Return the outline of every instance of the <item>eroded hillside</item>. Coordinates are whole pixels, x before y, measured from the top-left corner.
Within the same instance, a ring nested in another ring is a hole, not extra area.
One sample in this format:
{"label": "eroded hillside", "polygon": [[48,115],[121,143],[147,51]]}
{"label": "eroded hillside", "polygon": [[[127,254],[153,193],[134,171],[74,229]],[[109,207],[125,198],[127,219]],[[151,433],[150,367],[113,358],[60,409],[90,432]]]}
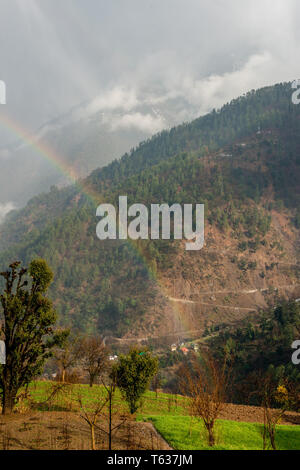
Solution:
{"label": "eroded hillside", "polygon": [[[255,316],[259,310],[274,302],[277,296],[299,297],[299,267],[300,189],[299,185],[300,169],[300,107],[290,105],[289,84],[263,89],[236,100],[219,111],[159,135],[142,144],[129,155],[96,172],[76,186],[60,190],[53,188],[51,192],[32,199],[22,211],[12,213],[1,228],[1,269],[17,258],[27,263],[34,257],[46,258],[56,275],[51,291],[62,324],[86,331],[99,331],[107,336],[143,339],[160,336],[200,336],[206,327],[231,323]],[[99,241],[96,236],[96,206],[103,201],[117,205],[119,195],[128,195],[128,205],[138,201],[148,206],[153,203],[203,203],[205,207],[205,245],[201,251],[185,252],[184,242],[171,240],[155,241]]]}

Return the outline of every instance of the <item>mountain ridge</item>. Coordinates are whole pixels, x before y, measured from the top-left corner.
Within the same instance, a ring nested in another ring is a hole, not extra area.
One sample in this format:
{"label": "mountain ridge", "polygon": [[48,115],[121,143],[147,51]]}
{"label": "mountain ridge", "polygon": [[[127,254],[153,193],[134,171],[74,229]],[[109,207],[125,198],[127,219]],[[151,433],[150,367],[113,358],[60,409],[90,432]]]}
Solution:
{"label": "mountain ridge", "polygon": [[[22,211],[10,214],[2,227],[2,250],[0,261],[1,269],[13,258],[17,257],[27,263],[32,257],[41,256],[46,258],[55,271],[55,282],[51,290],[62,323],[86,331],[100,330],[104,334],[126,338],[176,334],[181,331],[203,331],[207,326],[237,322],[277,301],[275,288],[290,286],[280,291],[280,295],[297,296],[299,279],[298,259],[299,237],[299,191],[300,109],[292,104],[290,84],[280,84],[253,92],[195,121],[161,133],[142,143],[129,154],[101,169],[95,171],[78,186],[60,190],[53,188],[50,193],[34,197]],[[185,253],[181,243],[177,241],[140,241],[134,242],[112,241],[100,242],[95,236],[97,200],[116,204],[119,194],[127,194],[129,203],[204,203],[206,207],[206,245],[198,254]],[[227,295],[219,294],[218,291],[232,291]],[[257,289],[251,294],[243,292]]]}

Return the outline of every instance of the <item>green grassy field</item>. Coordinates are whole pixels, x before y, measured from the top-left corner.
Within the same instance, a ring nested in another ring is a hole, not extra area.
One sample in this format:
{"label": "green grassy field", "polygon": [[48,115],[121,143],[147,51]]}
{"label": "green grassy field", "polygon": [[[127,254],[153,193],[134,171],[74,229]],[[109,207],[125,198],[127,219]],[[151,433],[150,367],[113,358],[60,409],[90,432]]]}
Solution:
{"label": "green grassy field", "polygon": [[[165,439],[169,443],[172,448],[180,450],[206,450],[210,449],[217,450],[262,450],[262,431],[263,427],[261,424],[219,420],[216,424],[216,445],[212,448],[208,447],[206,443],[206,436],[203,424],[194,420],[194,423],[189,416],[170,416],[162,415],[160,416],[154,416],[149,418],[159,432]],[[281,425],[277,427],[276,441],[278,450],[298,450],[300,447],[300,426],[287,426]]]}
{"label": "green grassy field", "polygon": [[[151,421],[155,427],[172,448],[182,450],[203,450],[207,449],[224,450],[262,450],[262,424],[248,423],[225,420],[218,420],[216,424],[216,445],[212,448],[208,448],[205,430],[201,422],[191,419],[188,413],[188,400],[184,397],[161,393],[157,394],[149,391],[145,395],[142,401],[136,419],[140,421]],[[91,388],[86,385],[66,385],[63,392],[56,395],[53,400],[49,400],[54,387],[58,385],[56,382],[32,382],[29,388],[31,406],[41,411],[77,411],[76,396],[81,395],[84,405],[87,409],[100,398],[104,397],[105,391],[102,386],[95,385]],[[300,426],[294,426],[278,425],[276,439],[278,450],[300,450]],[[127,406],[117,389],[115,397],[115,405],[120,413],[128,412]]]}
{"label": "green grassy field", "polygon": [[[74,385],[66,385],[65,389],[62,393],[58,393],[52,400],[48,400],[57,384],[56,382],[40,381],[35,381],[29,385],[29,392],[31,401],[35,408],[41,411],[48,411],[52,410],[61,411],[65,410],[68,411],[71,407],[76,408],[76,396],[81,395],[83,403],[87,407],[95,402],[100,397],[104,397],[105,391],[103,386],[95,385],[92,388],[87,385],[78,384]],[[164,393],[160,393],[156,396],[155,392],[147,391],[145,395],[141,401],[141,405],[139,409],[139,416],[166,415],[183,415],[188,414],[188,403],[185,397]],[[124,411],[128,410],[126,404],[122,398],[118,388],[115,395],[115,403],[121,407]]]}

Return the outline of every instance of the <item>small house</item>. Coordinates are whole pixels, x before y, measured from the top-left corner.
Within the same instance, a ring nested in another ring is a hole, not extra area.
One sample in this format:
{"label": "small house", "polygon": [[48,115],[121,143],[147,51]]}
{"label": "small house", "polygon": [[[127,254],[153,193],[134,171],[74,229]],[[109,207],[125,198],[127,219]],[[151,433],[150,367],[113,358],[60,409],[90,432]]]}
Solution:
{"label": "small house", "polygon": [[181,350],[185,356],[186,355],[187,355],[189,351],[186,347],[182,347]]}
{"label": "small house", "polygon": [[116,355],[110,355],[109,358],[110,361],[114,361],[117,360],[118,356]]}

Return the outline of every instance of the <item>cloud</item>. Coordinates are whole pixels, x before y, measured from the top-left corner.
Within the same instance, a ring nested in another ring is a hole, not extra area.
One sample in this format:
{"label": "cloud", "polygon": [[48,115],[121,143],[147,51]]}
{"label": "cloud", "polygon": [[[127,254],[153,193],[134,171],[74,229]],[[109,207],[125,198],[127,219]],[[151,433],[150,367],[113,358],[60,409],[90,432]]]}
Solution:
{"label": "cloud", "polygon": [[11,154],[9,150],[5,148],[1,149],[0,150],[0,160],[7,160],[10,156]]}
{"label": "cloud", "polygon": [[[1,0],[0,31],[0,80],[5,81],[7,88],[7,105],[0,105],[0,158],[3,166],[11,158],[12,162],[10,174],[14,175],[14,153],[9,145],[18,138],[10,129],[6,128],[1,116],[6,115],[30,132],[47,141],[48,133],[61,128],[71,121],[90,120],[102,113],[103,119],[112,130],[137,129],[150,134],[172,124],[190,120],[222,106],[226,102],[251,89],[300,77],[299,49],[300,45],[300,0],[196,0],[146,0],[113,0],[65,0],[58,5],[52,0]],[[4,194],[3,201],[14,199],[10,194]],[[1,188],[7,179],[3,173]]]}
{"label": "cloud", "polygon": [[[152,89],[150,82],[147,90],[143,89],[145,82],[137,79],[135,89],[125,86],[116,86],[111,89],[105,90],[90,102],[76,108],[72,115],[73,121],[92,118],[98,113],[102,113],[102,122],[107,123],[112,130],[135,128],[150,134],[168,127],[170,123],[160,114],[155,114],[155,106],[169,106],[168,102],[182,100],[182,104],[171,117],[171,121],[178,123],[201,116],[254,88],[259,88],[287,79],[284,67],[281,73],[274,73],[274,68],[279,67],[276,60],[269,51],[264,51],[258,54],[251,55],[244,63],[234,64],[233,70],[219,74],[212,74],[199,79],[191,72],[184,69],[174,67],[171,71],[171,84],[167,75],[161,80],[159,89]],[[152,114],[146,111],[138,113],[135,109],[143,106],[152,107]],[[165,63],[168,61],[164,55]]]}
{"label": "cloud", "polygon": [[139,104],[136,93],[133,89],[127,89],[121,86],[116,86],[100,94],[95,98],[91,100],[88,104],[83,106],[79,108],[75,115],[79,118],[89,117],[99,112],[111,111],[118,110],[124,110],[129,111]]}
{"label": "cloud", "polygon": [[190,75],[183,75],[170,93],[167,93],[165,99],[179,97],[183,98],[197,109],[197,114],[200,116],[210,111],[214,108],[218,108],[228,101],[239,96],[252,89],[268,85],[276,82],[279,77],[273,75],[272,71],[273,67],[271,54],[267,51],[260,54],[255,54],[249,57],[246,63],[239,69],[221,74],[213,74],[199,80]]}
{"label": "cloud", "polygon": [[129,129],[133,128],[151,134],[153,134],[167,127],[165,120],[160,116],[154,116],[150,114],[143,114],[139,112],[134,113],[121,115],[120,117],[114,117],[111,122],[111,126],[112,130],[116,131],[118,129]]}
{"label": "cloud", "polygon": [[[179,0],[150,0],[145,3],[138,0],[117,0],[110,2],[103,0],[64,0],[58,9],[56,3],[51,0],[27,0],[25,6],[23,0],[1,0],[0,47],[1,79],[6,82],[8,91],[6,107],[0,109],[33,130],[81,103],[87,103],[85,111],[87,117],[97,111],[121,108],[128,114],[139,100],[152,99],[152,103],[161,102],[173,96],[184,96],[192,105],[195,98],[199,111],[210,109],[208,100],[212,95],[214,102],[211,107],[229,97],[238,96],[242,88],[255,88],[270,81],[274,83],[283,80],[291,80],[300,76],[299,50],[300,32],[298,22],[300,7],[299,0],[249,0],[242,2],[235,0],[190,0],[186,2]],[[4,131],[0,124],[0,139],[11,139],[11,134]],[[202,92],[203,87],[208,90],[208,95]]]}
{"label": "cloud", "polygon": [[15,203],[9,202],[5,203],[0,203],[0,223],[2,223],[5,217],[8,213],[16,208],[14,204]]}

